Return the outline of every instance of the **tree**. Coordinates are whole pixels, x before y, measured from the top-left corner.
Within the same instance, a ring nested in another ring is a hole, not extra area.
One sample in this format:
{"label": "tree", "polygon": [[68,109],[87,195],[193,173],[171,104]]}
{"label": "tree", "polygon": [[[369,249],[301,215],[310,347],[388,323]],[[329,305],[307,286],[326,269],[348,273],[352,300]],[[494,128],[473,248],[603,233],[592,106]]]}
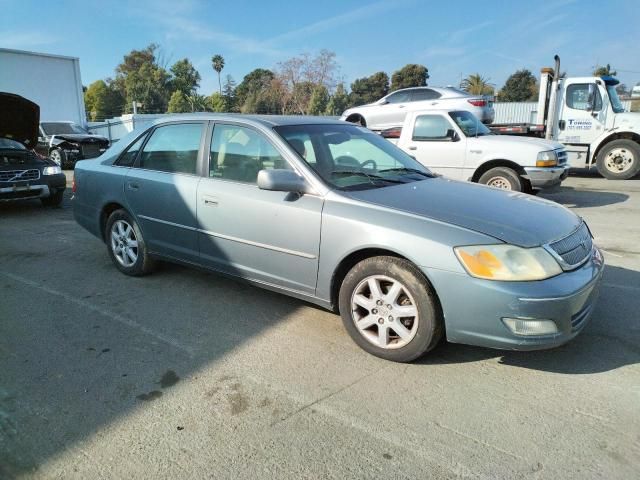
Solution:
{"label": "tree", "polygon": [[508,78],[503,87],[498,94],[498,100],[506,102],[521,102],[535,99],[537,94],[537,83],[536,79],[528,69],[522,69],[517,71]]}
{"label": "tree", "polygon": [[111,82],[108,83],[103,80],[99,80],[92,83],[85,91],[84,96],[85,106],[88,118],[92,121],[97,121],[120,115],[124,105],[124,100],[120,95],[118,91],[113,88]]}
{"label": "tree", "polygon": [[425,66],[416,64],[408,64],[393,73],[391,80],[391,92],[399,89],[420,86],[426,86],[428,82],[426,82],[429,77],[428,70]]}
{"label": "tree", "polygon": [[172,94],[168,104],[168,113],[184,113],[191,112],[191,107],[187,98],[185,94],[179,90],[177,90]]}
{"label": "tree", "polygon": [[[269,89],[272,81],[275,77],[275,74],[269,70],[261,68],[257,68],[245,76],[240,84],[235,89],[235,95],[236,99],[235,104],[238,110],[245,112],[244,105],[249,96],[261,96]],[[255,104],[256,98],[251,101]],[[256,113],[254,112],[246,112],[249,113]]]}
{"label": "tree", "polygon": [[154,113],[166,111],[169,94],[168,83],[170,76],[168,72],[157,64],[155,53],[158,49],[157,44],[151,44],[143,50],[133,50],[128,54],[124,56],[123,62],[116,67],[116,77],[113,83],[115,87],[126,100],[125,111],[131,111],[132,102],[136,101],[142,104],[141,112]]}
{"label": "tree", "polygon": [[617,71],[613,70],[612,72],[610,65],[611,64],[606,64],[606,66],[599,66],[594,70],[593,75],[598,77],[603,76],[613,76],[617,75]]}
{"label": "tree", "polygon": [[351,92],[349,96],[351,105],[360,105],[374,102],[387,95],[389,88],[389,76],[384,72],[377,72],[370,76],[357,79],[351,84]]}
{"label": "tree", "polygon": [[463,79],[460,84],[460,88],[472,95],[492,95],[494,92],[494,88],[493,84],[489,83],[489,79],[481,76],[478,72],[477,74],[472,74]]}
{"label": "tree", "polygon": [[319,115],[324,114],[328,104],[329,100],[329,93],[327,89],[324,85],[316,86],[312,92],[311,97],[309,102],[308,113],[310,115]]}
{"label": "tree", "polygon": [[218,75],[219,85],[219,93],[222,94],[222,89],[220,76],[223,69],[225,65],[225,62],[223,56],[219,54],[217,54],[213,56],[211,60],[212,64],[212,68],[216,71]]}
{"label": "tree", "polygon": [[171,88],[173,91],[180,90],[184,95],[189,95],[195,92],[199,86],[199,84],[201,77],[199,73],[187,58],[178,61],[172,66],[170,70],[173,75],[173,79],[171,81]]}
{"label": "tree", "polygon": [[190,106],[190,112],[205,112],[209,110],[209,101],[208,97],[196,93],[192,93],[186,97],[187,100]]}
{"label": "tree", "polygon": [[349,103],[349,97],[345,90],[344,86],[341,82],[337,87],[333,95],[331,96],[324,114],[331,116],[341,115],[348,107]]}
{"label": "tree", "polygon": [[213,92],[208,98],[208,106],[210,111],[215,112],[223,112],[227,111],[227,103],[224,96],[217,92]]}
{"label": "tree", "polygon": [[227,75],[226,78],[222,93],[225,104],[225,111],[231,112],[235,111],[235,104],[236,96],[235,91],[236,87],[236,83],[231,75]]}

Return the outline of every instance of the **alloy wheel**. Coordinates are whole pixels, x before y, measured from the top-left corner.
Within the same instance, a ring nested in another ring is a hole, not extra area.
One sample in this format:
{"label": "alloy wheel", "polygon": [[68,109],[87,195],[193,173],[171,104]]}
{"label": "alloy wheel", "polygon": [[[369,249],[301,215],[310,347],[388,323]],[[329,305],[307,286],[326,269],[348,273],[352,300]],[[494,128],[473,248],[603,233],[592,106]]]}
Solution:
{"label": "alloy wheel", "polygon": [[124,267],[130,267],[134,265],[138,258],[138,241],[134,229],[129,223],[124,220],[117,220],[113,225],[111,229],[111,233],[110,237],[111,241],[111,249],[117,261]]}

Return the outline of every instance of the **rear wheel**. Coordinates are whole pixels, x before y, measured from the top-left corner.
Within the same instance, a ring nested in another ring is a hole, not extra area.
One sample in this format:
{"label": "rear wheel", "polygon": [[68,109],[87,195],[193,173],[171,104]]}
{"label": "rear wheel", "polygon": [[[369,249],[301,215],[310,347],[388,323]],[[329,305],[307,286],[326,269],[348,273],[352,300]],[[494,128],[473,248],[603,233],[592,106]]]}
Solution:
{"label": "rear wheel", "polygon": [[140,276],[145,275],[151,272],[153,265],[153,260],[150,256],[141,231],[138,225],[127,211],[120,209],[113,212],[109,217],[106,227],[106,241],[109,254],[116,267],[122,272],[128,275],[135,276]]}
{"label": "rear wheel", "polygon": [[366,351],[374,355],[391,361],[408,362],[416,359],[435,347],[443,336],[443,322],[438,301],[431,287],[421,273],[408,261],[393,257],[381,256],[366,259],[354,266],[346,276],[340,288],[339,301],[340,312],[345,328],[356,343]]}
{"label": "rear wheel", "polygon": [[623,140],[615,140],[606,145],[599,153],[596,161],[596,165],[599,173],[607,179],[622,179],[620,180],[630,179],[640,172],[640,145],[633,141],[621,139]]}
{"label": "rear wheel", "polygon": [[478,183],[484,184],[496,188],[515,191],[523,191],[523,182],[517,172],[508,167],[494,167],[486,172],[479,178]]}

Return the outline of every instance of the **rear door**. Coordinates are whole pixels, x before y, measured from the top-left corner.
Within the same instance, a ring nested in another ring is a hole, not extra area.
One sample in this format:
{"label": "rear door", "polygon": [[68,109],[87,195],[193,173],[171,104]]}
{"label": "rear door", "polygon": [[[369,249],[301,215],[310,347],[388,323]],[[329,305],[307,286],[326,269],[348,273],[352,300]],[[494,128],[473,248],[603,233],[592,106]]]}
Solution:
{"label": "rear door", "polygon": [[401,142],[402,148],[424,165],[436,173],[455,179],[464,180],[464,166],[466,155],[466,137],[460,133],[446,113],[425,113],[416,115],[408,125],[409,129],[403,128],[401,136]]}
{"label": "rear door", "polygon": [[129,169],[125,182],[125,196],[130,210],[136,218],[142,230],[149,249],[153,252],[192,262],[198,261],[197,225],[196,208],[197,189],[200,178],[200,165],[205,137],[205,122],[180,122],[157,126],[147,137],[133,167]]}
{"label": "rear door", "polygon": [[[261,190],[257,185],[257,173],[263,169],[293,169],[285,158],[286,154],[261,132],[251,127],[230,122],[214,124],[208,149],[209,163],[198,189],[197,200],[198,204],[199,244],[202,263],[211,268],[242,277],[308,294],[315,294],[320,238],[321,214],[324,201],[322,197],[308,194],[300,195],[291,193]],[[299,153],[309,158],[313,155],[311,142],[300,141],[308,150]]]}

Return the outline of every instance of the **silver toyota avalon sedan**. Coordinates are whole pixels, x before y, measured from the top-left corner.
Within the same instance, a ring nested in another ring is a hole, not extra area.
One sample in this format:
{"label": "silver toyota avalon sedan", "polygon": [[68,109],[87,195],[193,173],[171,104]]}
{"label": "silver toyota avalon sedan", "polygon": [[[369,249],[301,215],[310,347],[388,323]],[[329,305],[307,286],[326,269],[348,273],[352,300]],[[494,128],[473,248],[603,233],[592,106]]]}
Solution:
{"label": "silver toyota avalon sedan", "polygon": [[525,350],[554,347],[570,340],[583,329],[594,307],[604,262],[585,222],[563,206],[531,196],[435,176],[410,156],[362,126],[322,118],[197,114],[168,117],[141,131],[133,132],[98,158],[76,164],[73,203],[76,221],[105,243],[115,266],[128,276],[149,274],[156,258],[197,265],[338,311],[349,334],[362,349],[385,359],[404,362],[414,360],[435,347],[444,336],[448,341],[497,348]]}

